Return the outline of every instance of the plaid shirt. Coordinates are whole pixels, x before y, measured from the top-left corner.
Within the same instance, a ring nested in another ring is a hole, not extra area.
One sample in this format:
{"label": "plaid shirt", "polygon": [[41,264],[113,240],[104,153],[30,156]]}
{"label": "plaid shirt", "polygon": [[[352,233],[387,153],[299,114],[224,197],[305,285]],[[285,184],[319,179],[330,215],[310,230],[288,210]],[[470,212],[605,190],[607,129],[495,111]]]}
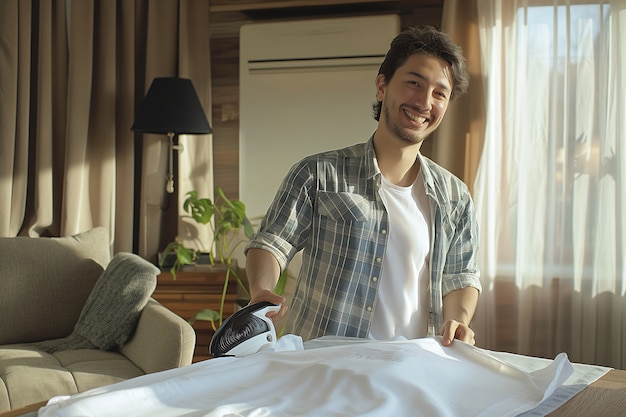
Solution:
{"label": "plaid shirt", "polygon": [[[381,174],[377,166],[372,137],[368,142],[307,157],[292,167],[285,178],[258,231],[246,248],[265,249],[274,255],[283,270],[298,251],[303,250],[303,261],[291,305],[286,331],[301,336],[305,340],[327,335],[366,338],[376,305],[378,287],[387,240],[388,216],[380,195]],[[443,297],[449,292],[469,286],[481,289],[477,264],[478,229],[472,201],[467,188],[460,180],[421,154],[419,158],[431,211],[431,242],[430,261],[431,281],[429,335],[438,332],[443,323]]]}

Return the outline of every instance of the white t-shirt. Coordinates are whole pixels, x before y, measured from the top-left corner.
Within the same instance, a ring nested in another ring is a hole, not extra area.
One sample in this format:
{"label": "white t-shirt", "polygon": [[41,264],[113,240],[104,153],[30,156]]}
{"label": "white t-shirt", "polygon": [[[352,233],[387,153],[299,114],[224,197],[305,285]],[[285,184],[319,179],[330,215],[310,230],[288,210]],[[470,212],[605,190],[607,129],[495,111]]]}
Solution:
{"label": "white t-shirt", "polygon": [[428,319],[430,308],[429,294],[430,216],[430,209],[424,186],[421,170],[413,186],[405,187],[397,186],[382,177],[380,193],[388,213],[389,220],[388,241],[383,262],[383,270],[379,285],[375,310],[369,337],[378,340],[392,339],[400,336],[413,339],[427,336]]}

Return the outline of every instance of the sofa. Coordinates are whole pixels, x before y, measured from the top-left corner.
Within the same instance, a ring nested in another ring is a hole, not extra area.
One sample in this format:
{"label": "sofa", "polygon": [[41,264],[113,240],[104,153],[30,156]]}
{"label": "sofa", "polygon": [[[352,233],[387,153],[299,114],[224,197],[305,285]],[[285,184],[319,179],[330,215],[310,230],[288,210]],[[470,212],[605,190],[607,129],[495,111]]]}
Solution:
{"label": "sofa", "polygon": [[195,343],[195,332],[187,322],[154,300],[151,295],[155,288],[158,268],[134,254],[122,253],[111,256],[109,234],[105,228],[95,228],[75,236],[56,238],[30,238],[26,237],[0,238],[0,412],[46,401],[54,396],[69,395],[143,375],[191,364]]}

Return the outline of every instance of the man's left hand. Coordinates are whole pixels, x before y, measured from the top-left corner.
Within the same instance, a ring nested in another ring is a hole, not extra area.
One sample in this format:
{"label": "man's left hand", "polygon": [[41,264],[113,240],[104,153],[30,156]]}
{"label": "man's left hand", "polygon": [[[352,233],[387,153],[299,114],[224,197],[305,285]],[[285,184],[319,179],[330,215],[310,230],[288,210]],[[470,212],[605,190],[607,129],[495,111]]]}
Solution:
{"label": "man's left hand", "polygon": [[443,340],[442,342],[444,346],[450,346],[455,338],[471,345],[475,344],[474,332],[469,326],[455,320],[447,320],[443,325],[440,332],[441,336],[443,336]]}

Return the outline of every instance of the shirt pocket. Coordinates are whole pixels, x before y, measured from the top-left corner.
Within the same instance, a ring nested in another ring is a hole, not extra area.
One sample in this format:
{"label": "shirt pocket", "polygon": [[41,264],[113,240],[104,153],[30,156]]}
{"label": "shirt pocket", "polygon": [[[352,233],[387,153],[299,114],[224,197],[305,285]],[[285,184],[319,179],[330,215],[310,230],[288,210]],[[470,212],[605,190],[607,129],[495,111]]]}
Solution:
{"label": "shirt pocket", "polygon": [[467,221],[463,216],[463,207],[460,201],[453,201],[447,203],[441,204],[439,208],[440,210],[439,214],[441,217],[439,224],[440,231],[446,236],[448,242],[453,239],[458,227]]}
{"label": "shirt pocket", "polygon": [[334,221],[353,222],[359,222],[368,221],[370,209],[370,204],[366,197],[358,194],[354,194],[346,192],[331,192],[319,191],[317,197],[317,211],[319,215],[333,219]]}

